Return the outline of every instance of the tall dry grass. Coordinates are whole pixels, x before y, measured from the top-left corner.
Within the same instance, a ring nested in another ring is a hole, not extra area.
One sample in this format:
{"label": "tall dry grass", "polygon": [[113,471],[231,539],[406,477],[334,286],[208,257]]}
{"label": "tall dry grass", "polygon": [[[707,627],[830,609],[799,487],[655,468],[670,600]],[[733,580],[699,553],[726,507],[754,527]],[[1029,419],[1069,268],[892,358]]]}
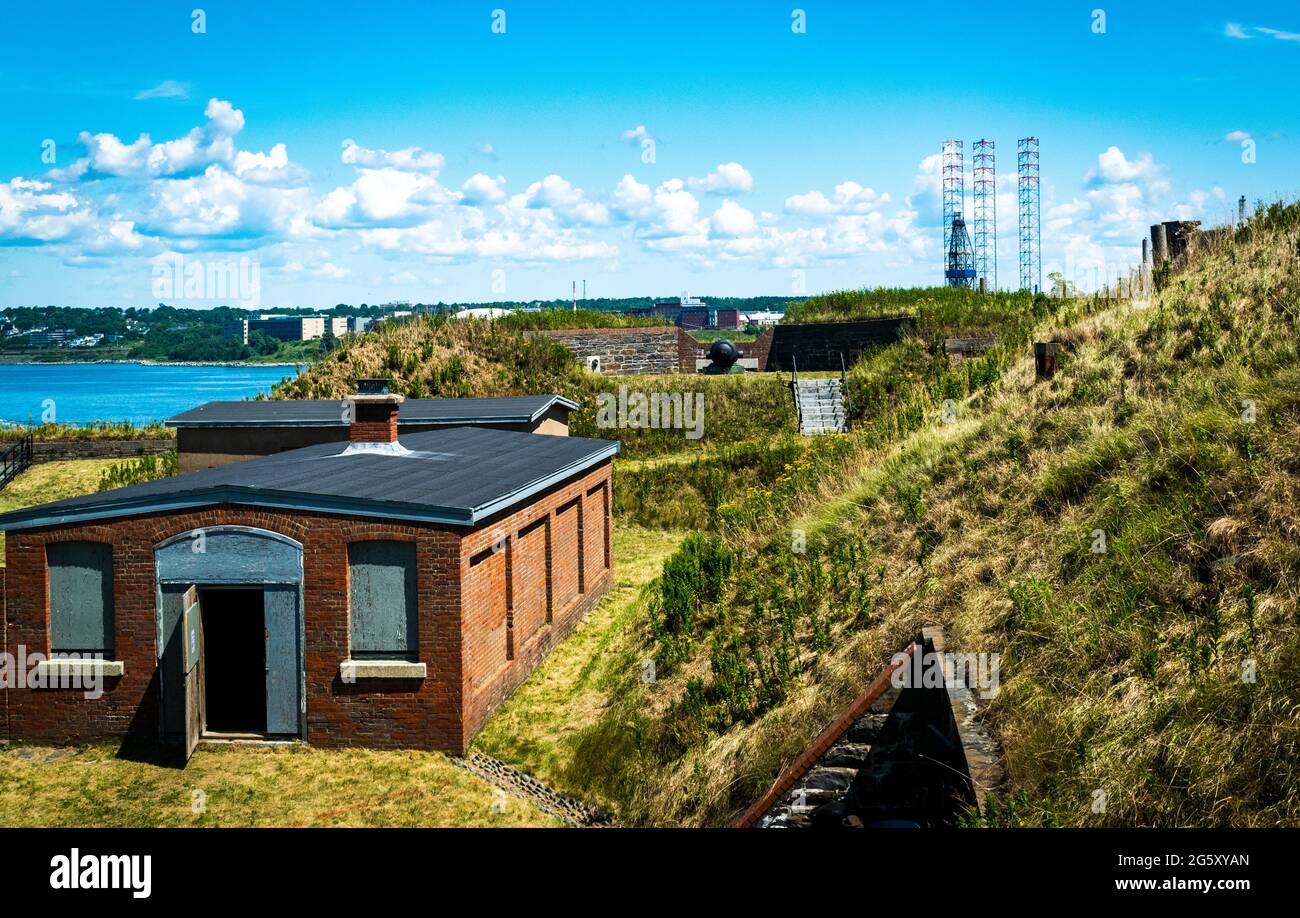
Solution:
{"label": "tall dry grass", "polygon": [[[1121,306],[1035,333],[1069,343],[1055,380],[1036,384],[1028,348],[1009,362],[998,383],[967,397],[951,425],[928,413],[926,426],[865,456],[859,473],[846,472],[845,490],[753,534],[731,597],[704,618],[709,632],[735,633],[755,583],[790,591],[814,575],[789,559],[790,529],[805,528],[812,556],[827,560],[849,542],[861,546],[869,600],[831,580],[814,614],[830,621],[830,637],[815,654],[801,643],[806,666],[783,704],[681,740],[681,713],[693,680],[717,680],[716,665],[703,652],[652,686],[638,681],[632,653],[622,680],[610,685],[611,707],[580,739],[572,779],[621,804],[623,819],[650,824],[719,825],[752,800],[890,654],[924,624],[945,624],[959,649],[1001,654],[1001,690],[983,712],[1002,746],[1011,784],[996,821],[1029,825],[1292,825],[1300,823],[1300,373],[1297,363],[1300,287],[1300,206],[1279,204],[1169,277],[1151,309]],[[812,627],[800,618],[800,641]]]}

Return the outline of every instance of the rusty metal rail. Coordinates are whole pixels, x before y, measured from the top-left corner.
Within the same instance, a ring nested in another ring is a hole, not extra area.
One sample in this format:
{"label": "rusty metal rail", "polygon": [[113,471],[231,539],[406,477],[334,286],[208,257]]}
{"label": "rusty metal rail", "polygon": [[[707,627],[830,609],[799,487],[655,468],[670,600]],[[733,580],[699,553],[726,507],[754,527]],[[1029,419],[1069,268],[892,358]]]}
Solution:
{"label": "rusty metal rail", "polygon": [[909,664],[916,645],[909,645],[905,652],[907,658],[894,661],[884,667],[868,686],[847,706],[802,754],[783,770],[769,790],[732,823],[732,828],[751,828],[756,826],[763,815],[813,767],[824,753],[890,688],[893,674],[901,667]]}

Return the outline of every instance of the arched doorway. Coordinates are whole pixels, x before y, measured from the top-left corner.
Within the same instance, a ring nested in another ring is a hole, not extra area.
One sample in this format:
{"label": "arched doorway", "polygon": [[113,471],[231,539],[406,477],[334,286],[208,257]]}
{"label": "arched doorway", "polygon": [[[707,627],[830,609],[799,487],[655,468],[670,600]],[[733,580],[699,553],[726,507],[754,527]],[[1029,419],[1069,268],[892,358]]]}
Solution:
{"label": "arched doorway", "polygon": [[167,539],[155,546],[161,704],[160,733],[163,740],[184,745],[187,758],[202,735],[276,738],[305,736],[305,672],[303,664],[304,628],[302,610],[303,549],[300,543],[278,533],[240,525],[194,529]]}

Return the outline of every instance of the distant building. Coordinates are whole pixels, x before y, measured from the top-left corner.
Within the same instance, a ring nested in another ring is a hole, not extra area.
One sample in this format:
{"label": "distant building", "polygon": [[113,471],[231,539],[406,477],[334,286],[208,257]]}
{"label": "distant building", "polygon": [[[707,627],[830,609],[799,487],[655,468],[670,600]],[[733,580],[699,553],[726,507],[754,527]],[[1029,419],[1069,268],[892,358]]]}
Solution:
{"label": "distant building", "polygon": [[259,318],[247,320],[248,334],[259,331],[274,339],[282,341],[300,341],[315,340],[323,337],[326,319],[322,316],[294,316],[270,315]]}
{"label": "distant building", "polygon": [[249,339],[249,321],[246,319],[224,320],[222,328],[223,336],[229,338],[235,338],[240,340],[243,344],[247,344]]}
{"label": "distant building", "polygon": [[71,330],[40,330],[33,332],[30,336],[30,342],[32,346],[62,346],[76,333]]}
{"label": "distant building", "polygon": [[784,313],[772,311],[756,311],[743,314],[741,318],[742,324],[755,324],[761,326],[770,326],[778,324],[784,319]]}
{"label": "distant building", "polygon": [[712,328],[737,329],[743,324],[741,312],[734,308],[714,308],[696,298],[684,296],[674,301],[658,301],[653,306],[628,309],[625,314],[636,316],[656,316],[685,330]]}
{"label": "distant building", "polygon": [[700,329],[710,327],[710,311],[708,307],[703,305],[697,306],[682,305],[679,312],[677,324],[684,330]]}
{"label": "distant building", "polygon": [[359,334],[365,332],[375,323],[373,317],[357,316],[351,316],[346,318],[346,327],[348,332]]}
{"label": "distant building", "polygon": [[654,314],[676,325],[678,321],[682,316],[682,303],[655,303],[654,308]]}
{"label": "distant building", "polygon": [[349,330],[350,317],[332,317],[327,320],[330,332],[334,337],[341,337],[347,334]]}
{"label": "distant building", "polygon": [[498,307],[474,307],[460,310],[454,314],[454,318],[459,319],[475,318],[478,319],[494,319],[511,314],[512,310]]}
{"label": "distant building", "polygon": [[710,324],[714,327],[734,330],[741,327],[741,314],[739,310],[734,308],[720,308],[713,311]]}

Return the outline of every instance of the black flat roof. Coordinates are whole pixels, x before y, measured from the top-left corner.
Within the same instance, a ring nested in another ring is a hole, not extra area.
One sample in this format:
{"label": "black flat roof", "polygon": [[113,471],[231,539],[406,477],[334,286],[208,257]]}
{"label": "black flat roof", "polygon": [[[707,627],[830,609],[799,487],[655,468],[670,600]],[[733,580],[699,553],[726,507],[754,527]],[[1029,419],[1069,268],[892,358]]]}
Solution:
{"label": "black flat roof", "polygon": [[0,530],[24,529],[153,512],[230,503],[472,526],[610,458],[619,450],[618,442],[469,427],[408,433],[400,438],[401,455],[387,450],[388,444],[361,446],[347,442],[321,444],[100,493],[61,500],[0,515]]}
{"label": "black flat roof", "polygon": [[[344,399],[272,400],[250,401],[212,401],[167,419],[164,425],[172,427],[273,426],[344,426]],[[554,406],[574,411],[579,405],[557,394],[471,398],[406,399],[399,407],[398,424],[531,423],[538,419]]]}

